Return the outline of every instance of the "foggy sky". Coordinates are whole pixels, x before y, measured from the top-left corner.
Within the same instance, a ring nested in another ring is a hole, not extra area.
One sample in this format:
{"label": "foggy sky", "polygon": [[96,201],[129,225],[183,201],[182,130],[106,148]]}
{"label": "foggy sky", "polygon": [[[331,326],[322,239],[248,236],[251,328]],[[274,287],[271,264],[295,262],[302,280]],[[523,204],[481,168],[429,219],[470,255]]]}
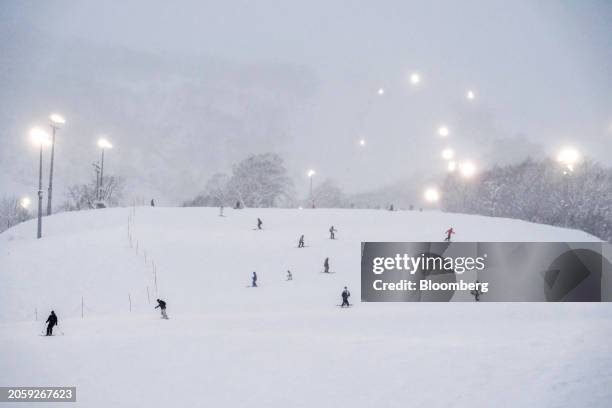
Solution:
{"label": "foggy sky", "polygon": [[[313,167],[321,178],[332,177],[349,191],[363,191],[401,180],[417,183],[437,180],[444,169],[438,151],[451,145],[460,158],[472,159],[482,166],[521,159],[527,155],[551,154],[568,143],[595,159],[612,165],[612,23],[612,3],[604,1],[445,1],[423,2],[397,1],[274,1],[180,2],[126,1],[4,1],[0,6],[1,41],[0,68],[1,145],[11,147],[0,153],[0,193],[32,194],[36,181],[35,151],[25,140],[29,126],[46,123],[48,113],[63,112],[68,122],[58,141],[58,189],[88,177],[90,162],[97,159],[96,137],[106,132],[117,145],[109,159],[110,173],[124,175],[137,194],[154,195],[171,205],[194,195],[214,171],[229,170],[232,163],[248,154],[275,151],[282,154],[300,192],[307,188],[306,170]],[[408,84],[407,76],[414,71],[421,73],[424,82],[416,89]],[[442,142],[435,132],[440,123],[450,126],[452,136]],[[467,88],[476,90],[477,100],[470,104],[463,98]],[[366,140],[365,149],[356,145],[360,137]],[[386,90],[382,97],[375,93],[380,87]],[[154,107],[145,106],[151,94]]]}

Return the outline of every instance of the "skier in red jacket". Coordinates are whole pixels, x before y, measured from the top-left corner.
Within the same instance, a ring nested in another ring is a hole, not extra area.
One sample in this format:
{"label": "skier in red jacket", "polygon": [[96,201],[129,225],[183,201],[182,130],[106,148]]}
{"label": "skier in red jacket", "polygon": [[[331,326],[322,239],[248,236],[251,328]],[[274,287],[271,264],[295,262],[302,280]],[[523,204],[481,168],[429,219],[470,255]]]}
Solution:
{"label": "skier in red jacket", "polygon": [[445,241],[450,242],[451,240],[451,235],[456,233],[452,227],[446,231],[447,237],[446,236]]}

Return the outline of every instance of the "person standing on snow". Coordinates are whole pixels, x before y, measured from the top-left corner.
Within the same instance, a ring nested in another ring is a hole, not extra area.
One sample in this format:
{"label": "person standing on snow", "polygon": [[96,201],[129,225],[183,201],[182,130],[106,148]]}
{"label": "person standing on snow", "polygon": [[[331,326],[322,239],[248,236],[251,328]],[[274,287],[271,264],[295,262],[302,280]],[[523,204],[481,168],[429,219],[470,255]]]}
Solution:
{"label": "person standing on snow", "polygon": [[479,288],[480,283],[479,280],[476,280],[476,289],[471,291],[470,293],[474,296],[474,300],[477,302],[479,302],[480,295],[482,294],[481,290]]}
{"label": "person standing on snow", "polygon": [[58,325],[58,319],[54,311],[52,310],[47,320],[46,319],[46,323],[48,323],[46,331],[46,336],[52,336],[53,327],[57,325]]}
{"label": "person standing on snow", "polygon": [[298,244],[298,248],[303,248],[304,246],[304,235],[302,234],[299,239]]}
{"label": "person standing on snow", "polygon": [[446,242],[451,242],[451,235],[455,234],[453,227],[451,227],[446,231],[447,237],[445,239]]}
{"label": "person standing on snow", "polygon": [[332,225],[329,230],[330,234],[330,239],[335,239],[335,232],[337,232],[337,231],[334,227],[333,225]]}
{"label": "person standing on snow", "polygon": [[329,258],[327,257],[324,262],[324,273],[329,273]]}
{"label": "person standing on snow", "polygon": [[341,307],[347,306],[345,307],[350,307],[350,305],[348,299],[350,297],[350,293],[347,288],[345,285],[344,290],[343,290],[341,295],[342,297],[342,302]]}
{"label": "person standing on snow", "polygon": [[252,279],[252,287],[257,287],[257,276],[256,272],[253,272]]}
{"label": "person standing on snow", "polygon": [[262,229],[263,222],[262,221],[260,218],[257,218],[257,229],[260,230]]}
{"label": "person standing on snow", "polygon": [[219,216],[222,217],[224,216],[223,211],[224,213],[224,207],[222,204],[219,208]]}
{"label": "person standing on snow", "polygon": [[293,280],[292,279],[292,274],[290,270],[288,270],[287,273],[287,281]]}
{"label": "person standing on snow", "polygon": [[158,304],[155,308],[160,308],[161,312],[161,315],[163,319],[168,319],[168,317],[166,311],[166,303],[165,301],[160,299],[156,299]]}
{"label": "person standing on snow", "polygon": [[151,199],[150,204],[151,207],[155,207],[155,203],[154,199]]}

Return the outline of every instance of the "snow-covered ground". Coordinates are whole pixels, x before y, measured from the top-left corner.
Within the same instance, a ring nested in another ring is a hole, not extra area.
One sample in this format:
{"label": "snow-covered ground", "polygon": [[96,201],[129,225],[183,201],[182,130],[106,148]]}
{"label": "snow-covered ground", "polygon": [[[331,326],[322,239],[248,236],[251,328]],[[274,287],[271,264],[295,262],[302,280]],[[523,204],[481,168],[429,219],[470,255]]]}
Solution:
{"label": "snow-covered ground", "polygon": [[[77,386],[78,403],[64,406],[100,407],[338,407],[406,406],[453,407],[527,406],[532,407],[609,407],[612,403],[612,324],[609,304],[482,303],[422,304],[417,303],[359,304],[360,241],[437,241],[449,226],[456,228],[456,241],[595,241],[586,233],[512,220],[432,212],[397,212],[362,210],[330,210],[226,209],[224,217],[218,217],[218,209],[190,208],[136,208],[130,248],[127,225],[131,209],[115,209],[55,215],[44,220],[45,239],[35,240],[35,220],[0,234],[0,385],[47,386]],[[38,337],[50,309],[54,309],[61,320],[57,337]],[[155,289],[153,261],[156,265],[159,296],[167,300],[170,321],[162,321],[154,308]],[[347,284],[352,292],[353,309],[339,309],[340,291]],[[253,270],[259,274],[259,288],[247,288]],[[321,274],[324,257],[329,257],[333,275]],[[328,228],[333,224],[339,231],[335,242],[328,239]],[[297,239],[304,233],[307,248],[297,249]],[[257,216],[264,221],[263,231],[254,230]],[[292,270],[294,281],[285,281],[286,269]],[[85,317],[81,320],[81,298]]]}

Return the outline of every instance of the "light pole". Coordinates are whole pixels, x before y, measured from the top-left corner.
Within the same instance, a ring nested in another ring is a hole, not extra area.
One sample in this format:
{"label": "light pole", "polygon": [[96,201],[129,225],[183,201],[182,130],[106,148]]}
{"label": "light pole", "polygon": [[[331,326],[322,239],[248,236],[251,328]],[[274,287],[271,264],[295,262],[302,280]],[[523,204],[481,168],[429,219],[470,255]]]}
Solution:
{"label": "light pole", "polygon": [[100,173],[100,178],[98,192],[98,200],[102,200],[103,183],[104,163],[104,159],[105,149],[110,149],[113,147],[111,143],[106,140],[106,139],[103,138],[98,140],[98,145],[101,149]]}
{"label": "light pole", "polygon": [[310,179],[310,194],[311,204],[312,208],[315,208],[315,203],[313,193],[313,177],[316,173],[313,169],[309,170],[307,174]]}
{"label": "light pole", "polygon": [[467,212],[467,181],[475,175],[476,171],[476,166],[470,161],[465,161],[459,165],[459,169],[462,177],[464,178],[463,193],[463,210]]}
{"label": "light pole", "polygon": [[565,168],[563,172],[564,178],[564,201],[565,213],[564,226],[568,226],[570,211],[570,179],[577,163],[580,161],[581,155],[577,150],[571,147],[567,147],[561,150],[557,157],[557,161],[561,163]]}
{"label": "light pole", "polygon": [[38,199],[38,216],[37,233],[37,237],[39,240],[42,236],[42,202],[43,198],[42,181],[42,159],[43,147],[50,145],[50,139],[48,134],[39,128],[34,128],[30,133],[32,140],[35,144],[39,146],[39,176]]}
{"label": "light pole", "polygon": [[52,214],[52,189],[53,181],[54,159],[54,151],[56,132],[65,122],[64,118],[57,114],[52,114],[49,119],[50,119],[50,125],[52,129],[51,150],[50,165],[49,182],[48,189],[47,212],[48,216]]}

